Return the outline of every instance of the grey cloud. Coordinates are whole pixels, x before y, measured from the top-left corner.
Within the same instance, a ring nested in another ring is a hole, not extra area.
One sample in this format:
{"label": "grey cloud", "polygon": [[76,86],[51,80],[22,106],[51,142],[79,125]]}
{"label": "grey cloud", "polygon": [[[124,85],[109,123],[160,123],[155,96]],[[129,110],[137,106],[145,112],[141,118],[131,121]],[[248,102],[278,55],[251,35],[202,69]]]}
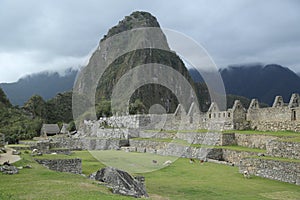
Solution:
{"label": "grey cloud", "polygon": [[[40,1],[32,0],[20,1],[1,0],[0,8],[0,82],[16,80],[22,73],[37,72],[47,67],[54,69],[70,67],[70,65],[80,65],[111,26],[115,25],[125,16],[136,10],[143,10],[148,11],[155,15],[162,27],[177,30],[191,37],[204,46],[216,62],[219,67],[225,67],[230,64],[250,62],[275,62],[292,68],[296,71],[300,71],[299,49],[300,43],[300,2],[296,0],[268,0],[264,1],[254,0],[219,0],[205,1],[193,0],[189,1],[175,0],[170,1],[152,0],[122,0],[100,1],[96,0],[78,1],[65,0],[59,1],[52,1],[48,0]],[[4,57],[8,54],[20,60],[18,62],[6,63]],[[10,71],[18,71],[14,77],[10,72],[10,79],[6,73],[4,68],[9,65],[13,69]]]}

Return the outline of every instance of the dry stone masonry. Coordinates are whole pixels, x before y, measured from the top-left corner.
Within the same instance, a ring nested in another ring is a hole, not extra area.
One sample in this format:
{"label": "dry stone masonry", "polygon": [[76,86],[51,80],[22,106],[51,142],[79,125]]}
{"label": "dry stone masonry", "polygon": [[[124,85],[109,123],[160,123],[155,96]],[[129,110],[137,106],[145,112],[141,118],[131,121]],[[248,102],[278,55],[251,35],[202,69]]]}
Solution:
{"label": "dry stone masonry", "polygon": [[[91,135],[98,136],[104,134],[100,131],[103,125],[109,126],[115,128],[142,129],[153,129],[176,130],[182,129],[187,130],[203,129],[210,130],[242,130],[249,129],[263,131],[295,131],[300,132],[300,119],[299,94],[293,94],[289,103],[284,103],[282,96],[277,96],[275,99],[272,107],[262,108],[259,107],[259,101],[253,98],[247,111],[238,99],[235,101],[233,107],[224,111],[220,110],[218,106],[215,102],[212,102],[209,110],[205,113],[198,113],[194,111],[195,103],[192,103],[188,111],[185,111],[180,103],[174,114],[165,114],[161,115],[157,114],[148,114],[128,115],[116,116],[100,118],[99,121],[90,122],[86,121],[84,124],[83,132]],[[116,132],[111,135],[116,138],[127,137],[128,133],[122,131]]]}
{"label": "dry stone masonry", "polygon": [[[240,101],[235,101],[233,107],[225,111],[221,111],[216,103],[212,103],[207,113],[195,113],[196,104],[192,104],[187,113],[180,104],[174,114],[144,114],[107,117],[101,118],[97,121],[84,121],[80,130],[74,135],[57,136],[37,142],[29,146],[36,148],[43,153],[63,153],[67,154],[74,150],[123,150],[129,152],[152,153],[165,156],[173,156],[206,160],[217,160],[231,165],[240,166],[240,171],[249,170],[251,174],[264,177],[296,184],[299,184],[300,143],[284,138],[271,135],[236,133],[236,130],[250,129],[263,131],[268,130],[279,130],[300,131],[300,118],[299,95],[293,94],[289,103],[284,103],[282,97],[277,96],[272,107],[268,108],[260,108],[257,99],[252,100],[248,110],[243,107]],[[54,170],[76,173],[81,173],[81,160],[39,160],[38,162]],[[283,160],[273,160],[276,158],[283,158]],[[242,147],[236,149],[231,146]]]}
{"label": "dry stone masonry", "polygon": [[248,171],[251,175],[259,176],[270,179],[277,180],[294,184],[299,185],[300,185],[300,162],[292,162],[286,161],[272,160],[260,158],[245,158],[241,160],[240,168],[240,172],[243,173],[244,171]]}
{"label": "dry stone masonry", "polygon": [[67,172],[71,173],[80,174],[82,173],[82,163],[81,159],[77,158],[73,158],[75,159],[35,159],[38,163],[46,167],[51,170],[62,172]]}

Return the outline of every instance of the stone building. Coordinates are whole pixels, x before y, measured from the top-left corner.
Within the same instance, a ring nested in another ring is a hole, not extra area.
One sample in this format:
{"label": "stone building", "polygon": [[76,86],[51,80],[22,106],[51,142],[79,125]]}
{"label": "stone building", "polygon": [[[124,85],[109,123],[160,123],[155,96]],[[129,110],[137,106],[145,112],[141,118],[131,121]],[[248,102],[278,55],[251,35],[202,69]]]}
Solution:
{"label": "stone building", "polygon": [[69,133],[69,125],[65,123],[64,122],[60,131],[60,133],[65,134]]}
{"label": "stone building", "polygon": [[[246,120],[246,110],[243,106],[239,100],[235,100],[234,104],[232,108],[225,111],[220,111],[217,104],[213,101],[207,113],[207,123],[215,126],[215,129],[225,130],[232,129],[244,129],[244,125]],[[202,128],[206,128],[208,127],[204,127]]]}
{"label": "stone building", "polygon": [[141,115],[135,115],[115,116],[108,118],[102,118],[98,121],[102,123],[105,121],[105,123],[113,127],[117,127],[135,129],[153,129],[176,130],[182,129],[187,130],[205,129],[210,130],[250,130],[248,129],[263,131],[295,131],[300,132],[300,117],[299,94],[293,94],[290,99],[289,103],[285,103],[281,96],[276,96],[272,107],[260,108],[259,103],[257,99],[252,99],[249,108],[245,109],[239,100],[235,100],[233,107],[226,110],[220,110],[218,106],[215,102],[212,102],[209,110],[205,113],[200,112],[195,103],[192,103],[188,111],[185,111],[181,105],[179,104],[174,114],[160,115],[155,114]]}
{"label": "stone building", "polygon": [[43,124],[42,128],[41,129],[41,136],[43,136],[43,137],[56,135],[60,133],[60,129],[58,125],[56,124]]}
{"label": "stone building", "polygon": [[292,94],[289,103],[285,103],[282,96],[276,96],[272,107],[260,108],[257,98],[252,100],[248,110],[246,120],[249,121],[250,127],[252,129],[265,131],[269,130],[274,131],[287,131],[285,130],[294,131],[300,131],[300,115],[299,98],[299,94]]}

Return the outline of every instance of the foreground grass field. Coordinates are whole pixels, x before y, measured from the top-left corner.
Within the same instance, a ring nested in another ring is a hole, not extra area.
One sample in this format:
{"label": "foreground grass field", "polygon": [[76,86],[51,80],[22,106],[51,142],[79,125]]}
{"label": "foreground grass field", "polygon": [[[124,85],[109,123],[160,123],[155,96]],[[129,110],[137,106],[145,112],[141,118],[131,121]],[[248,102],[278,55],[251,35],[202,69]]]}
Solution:
{"label": "foreground grass field", "polygon": [[[141,174],[146,177],[146,184],[147,190],[152,199],[237,199],[261,199],[265,200],[270,199],[289,199],[298,200],[300,196],[300,187],[295,185],[254,177],[250,179],[244,179],[242,175],[238,173],[238,168],[210,163],[205,163],[202,165],[198,163],[190,164],[188,160],[181,158],[171,165],[162,169],[148,173]],[[93,181],[89,180],[83,176],[65,173],[51,171],[35,163],[31,157],[27,154],[22,154],[23,160],[19,161],[16,165],[21,166],[25,164],[31,164],[34,169],[24,169],[20,171],[20,174],[11,176],[0,174],[0,199],[99,199],[103,200],[110,199],[135,199],[111,194],[109,190]],[[87,175],[105,166],[98,161],[87,151],[81,152],[76,152],[72,157],[79,157],[83,159],[83,173]],[[130,163],[135,163],[138,158],[136,153],[131,153],[103,152],[103,159],[109,155],[111,160],[115,160],[112,165],[120,165],[120,156],[130,167]],[[160,157],[161,161],[165,160],[165,157]],[[153,155],[141,154],[147,157]]]}

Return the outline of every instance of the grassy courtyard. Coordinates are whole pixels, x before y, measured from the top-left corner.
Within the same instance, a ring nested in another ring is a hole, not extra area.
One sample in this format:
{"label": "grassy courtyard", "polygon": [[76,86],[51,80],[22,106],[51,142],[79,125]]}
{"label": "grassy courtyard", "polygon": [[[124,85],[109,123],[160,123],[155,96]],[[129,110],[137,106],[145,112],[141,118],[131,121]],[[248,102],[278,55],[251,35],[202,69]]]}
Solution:
{"label": "grassy courtyard", "polygon": [[[152,163],[153,155],[121,152],[104,151],[96,153],[105,161],[109,158],[111,166],[125,167],[136,165],[138,160],[145,164],[147,160],[151,160],[148,164],[153,172],[146,173],[142,173],[146,178],[146,183],[147,191],[150,195],[152,199],[234,199],[290,199],[299,199],[300,193],[300,187],[295,185],[270,180],[257,177],[253,177],[249,179],[244,179],[242,175],[238,173],[238,168],[210,163],[205,163],[202,165],[198,163],[190,164],[188,159],[181,158],[177,160],[169,166],[155,171],[156,166]],[[0,175],[0,199],[95,199],[103,200],[108,199],[135,199],[133,198],[111,194],[109,190],[93,181],[79,175],[51,171],[37,164],[30,155],[22,153],[22,160],[15,164],[18,166],[28,164],[32,165],[33,169],[22,169],[19,174],[11,176],[7,175]],[[80,152],[75,152],[71,157],[79,157],[83,159],[83,173],[87,175],[105,166],[97,160],[87,151]],[[169,158],[158,156],[155,157],[159,165]]]}

